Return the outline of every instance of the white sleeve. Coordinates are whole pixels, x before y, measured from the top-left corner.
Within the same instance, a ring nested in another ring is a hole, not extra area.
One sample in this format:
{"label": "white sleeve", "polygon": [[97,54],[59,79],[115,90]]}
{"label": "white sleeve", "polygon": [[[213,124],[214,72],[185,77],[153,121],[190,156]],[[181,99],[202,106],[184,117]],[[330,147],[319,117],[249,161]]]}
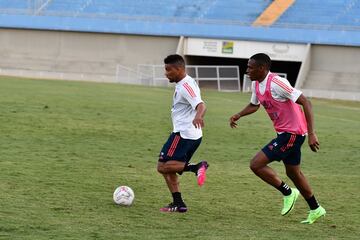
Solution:
{"label": "white sleeve", "polygon": [[186,83],[182,84],[180,92],[183,97],[190,103],[193,109],[197,109],[196,108],[198,104],[203,102],[201,98],[200,91],[197,87],[192,84],[188,82],[184,82]]}
{"label": "white sleeve", "polygon": [[257,97],[256,95],[255,82],[253,81],[251,86],[252,94],[251,96],[250,103],[254,105],[259,105],[260,103],[260,102]]}
{"label": "white sleeve", "polygon": [[292,87],[287,79],[276,76],[278,77],[273,78],[272,83],[272,90],[280,97],[285,99],[289,99],[294,102],[296,102],[299,97],[302,93],[301,91]]}

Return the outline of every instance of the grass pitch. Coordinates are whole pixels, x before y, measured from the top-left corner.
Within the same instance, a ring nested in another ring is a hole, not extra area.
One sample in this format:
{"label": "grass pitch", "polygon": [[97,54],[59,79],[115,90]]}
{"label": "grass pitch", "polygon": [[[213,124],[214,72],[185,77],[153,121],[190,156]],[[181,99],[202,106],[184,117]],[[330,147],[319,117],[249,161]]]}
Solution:
{"label": "grass pitch", "polygon": [[[125,85],[21,79],[1,77],[0,85],[0,239],[220,239],[358,239],[360,222],[359,188],[360,110],[360,102],[312,100],[315,116],[315,123],[321,146],[320,152],[314,154],[304,143],[302,167],[312,186],[318,199],[328,212],[325,218],[312,225],[301,225],[300,221],[306,219],[308,208],[304,200],[300,197],[291,215],[281,217],[282,198],[279,192],[264,183],[248,169],[249,159],[275,135],[270,121],[263,110],[240,120],[238,129],[234,130],[228,126],[228,118],[248,103],[250,95],[235,93],[221,93],[203,89],[202,94],[208,108],[203,142],[193,158],[193,162],[203,159],[209,160],[208,180],[202,188],[198,188],[194,174],[184,174],[180,179],[183,196],[190,210],[185,214],[161,214],[158,209],[172,200],[163,179],[156,171],[157,156],[171,129],[170,111],[173,89],[167,89]],[[135,192],[135,204],[128,208],[116,206],[112,200],[113,190],[120,185],[129,185]],[[271,164],[288,184],[293,186],[284,173],[282,163]]]}

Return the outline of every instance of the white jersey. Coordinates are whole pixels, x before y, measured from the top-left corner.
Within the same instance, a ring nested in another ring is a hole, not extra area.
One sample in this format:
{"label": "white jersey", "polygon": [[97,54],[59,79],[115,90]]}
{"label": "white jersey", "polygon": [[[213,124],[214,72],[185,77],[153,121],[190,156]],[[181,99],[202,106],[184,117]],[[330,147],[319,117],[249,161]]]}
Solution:
{"label": "white jersey", "polygon": [[203,102],[201,98],[200,91],[199,87],[194,79],[187,75],[186,77],[180,81],[176,83],[175,90],[173,98],[173,105],[171,111],[172,120],[173,126],[173,132],[180,132],[181,137],[185,139],[190,139],[194,140],[199,139],[202,135],[202,130],[194,126],[192,122],[196,114],[196,108],[198,104]]}
{"label": "white jersey", "polygon": [[[284,102],[289,99],[294,102],[296,102],[299,97],[302,93],[301,91],[292,87],[287,79],[283,78],[279,76],[275,76],[277,77],[274,77],[271,83],[270,88],[271,94],[274,99],[279,101]],[[255,105],[259,105],[260,103],[256,95],[255,82],[254,80],[252,83],[252,94],[250,102]],[[268,77],[271,72],[270,71],[262,82],[259,82],[259,90],[260,94],[264,94],[266,87]]]}

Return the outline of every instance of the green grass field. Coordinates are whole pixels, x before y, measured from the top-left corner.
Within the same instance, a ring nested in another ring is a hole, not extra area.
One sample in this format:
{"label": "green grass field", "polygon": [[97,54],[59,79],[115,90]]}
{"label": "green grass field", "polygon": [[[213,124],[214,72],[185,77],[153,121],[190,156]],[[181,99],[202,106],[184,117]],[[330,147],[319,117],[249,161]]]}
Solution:
{"label": "green grass field", "polygon": [[[180,179],[183,196],[190,210],[185,214],[161,214],[158,209],[172,200],[162,177],[156,172],[157,156],[171,129],[170,110],[173,90],[169,89],[111,84],[34,80],[1,77],[0,84],[0,239],[205,239],[359,239],[360,233],[359,175],[360,117],[360,103],[312,99],[316,128],[321,145],[320,153],[312,153],[304,143],[302,167],[312,186],[318,199],[328,212],[325,218],[312,225],[303,225],[298,222],[306,218],[308,208],[303,198],[299,199],[293,212],[287,217],[281,217],[282,197],[279,192],[264,183],[252,173],[248,166],[253,155],[275,135],[270,121],[263,110],[240,120],[238,129],[229,129],[228,118],[248,103],[250,95],[235,93],[222,93],[203,89],[202,95],[208,106],[203,142],[192,161],[207,159],[210,164],[207,181],[202,188],[198,188],[194,174],[184,174]],[[133,207],[117,207],[112,200],[113,190],[120,185],[128,185],[134,189],[136,197]],[[289,185],[293,186],[284,173],[282,163],[271,164]]]}

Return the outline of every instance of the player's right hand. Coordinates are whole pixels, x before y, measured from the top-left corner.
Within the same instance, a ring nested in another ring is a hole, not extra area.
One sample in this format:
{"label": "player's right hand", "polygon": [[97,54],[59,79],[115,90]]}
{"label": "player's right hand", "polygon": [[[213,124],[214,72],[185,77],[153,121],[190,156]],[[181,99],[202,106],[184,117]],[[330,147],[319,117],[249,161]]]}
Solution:
{"label": "player's right hand", "polygon": [[240,115],[238,114],[234,114],[234,115],[230,117],[229,122],[230,122],[230,126],[231,128],[235,128],[237,127],[237,123],[236,122],[240,119]]}
{"label": "player's right hand", "polygon": [[316,133],[312,132],[314,133],[309,134],[308,137],[308,143],[310,147],[313,152],[317,152],[320,148],[320,144],[317,136]]}

